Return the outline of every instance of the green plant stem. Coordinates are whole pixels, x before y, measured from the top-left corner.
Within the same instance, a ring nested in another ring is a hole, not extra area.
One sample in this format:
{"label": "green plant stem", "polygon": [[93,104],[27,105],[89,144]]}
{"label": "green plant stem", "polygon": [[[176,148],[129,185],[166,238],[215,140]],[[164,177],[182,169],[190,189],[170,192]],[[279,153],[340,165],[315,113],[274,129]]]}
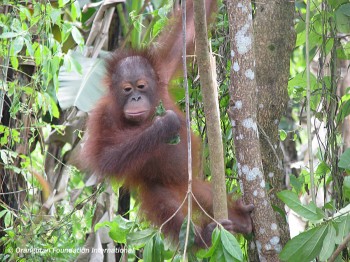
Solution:
{"label": "green plant stem", "polygon": [[311,188],[311,194],[312,200],[315,204],[316,203],[315,192],[314,171],[313,162],[312,139],[311,120],[311,110],[310,101],[311,97],[310,76],[310,65],[309,44],[309,38],[310,16],[310,0],[307,0],[306,19],[306,66],[307,88],[307,122],[307,126],[308,142],[309,164],[309,169]]}

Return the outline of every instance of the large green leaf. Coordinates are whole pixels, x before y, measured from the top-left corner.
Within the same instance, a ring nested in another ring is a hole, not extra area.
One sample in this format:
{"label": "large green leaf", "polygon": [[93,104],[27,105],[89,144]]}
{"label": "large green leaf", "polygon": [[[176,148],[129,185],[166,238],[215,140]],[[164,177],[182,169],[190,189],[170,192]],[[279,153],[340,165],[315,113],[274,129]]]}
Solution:
{"label": "large green leaf", "polygon": [[350,228],[350,215],[344,215],[346,216],[342,216],[336,219],[335,221],[338,227],[337,228],[337,235],[335,239],[335,243],[338,244],[342,243],[343,240],[345,236],[349,234]]}
{"label": "large green leaf", "polygon": [[288,242],[280,254],[280,259],[283,261],[289,261],[308,262],[313,260],[320,252],[322,248],[324,239],[328,231],[328,225],[321,225],[323,226],[313,228],[313,229],[307,231],[300,234],[289,241]]}
{"label": "large green leaf", "polygon": [[226,261],[243,261],[243,256],[242,251],[238,242],[234,236],[229,232],[223,228],[222,230],[221,228],[221,238],[222,246],[224,254]]}
{"label": "large green leaf", "polygon": [[[182,252],[184,249],[186,239],[187,231],[188,218],[186,216],[181,226],[181,228],[179,234],[179,244],[180,244],[179,248]],[[189,248],[194,245],[195,239],[195,230],[192,221],[190,221],[189,234],[188,239],[187,248]]]}
{"label": "large green leaf", "polygon": [[163,262],[164,260],[164,244],[160,233],[158,232],[150,239],[148,241],[144,249],[143,258],[145,262],[147,261],[154,262]]}
{"label": "large green leaf", "polygon": [[153,255],[155,259],[153,260],[154,262],[158,261],[163,262],[164,260],[164,245],[163,241],[161,237],[161,234],[158,232],[155,236],[153,248],[154,248],[153,253]]}
{"label": "large green leaf", "polygon": [[143,258],[144,262],[152,262],[153,260],[153,250],[154,238],[151,238],[147,243],[144,249],[143,254]]}
{"label": "large green leaf", "polygon": [[144,246],[147,242],[148,241],[158,232],[151,228],[150,228],[143,230],[129,233],[127,237],[127,241],[128,245],[132,245],[138,247]]}
{"label": "large green leaf", "polygon": [[334,250],[335,246],[335,241],[336,231],[333,225],[331,223],[328,228],[328,231],[323,243],[323,245],[320,253],[319,258],[321,261],[327,261],[327,260],[332,254]]}
{"label": "large green leaf", "polygon": [[291,191],[285,190],[286,191],[282,191],[277,194],[280,199],[290,208],[299,215],[308,220],[313,221],[318,221],[324,218],[324,215],[322,210],[320,209],[312,202],[307,205],[303,205],[300,201],[297,194]]}
{"label": "large green leaf", "polygon": [[210,261],[220,262],[224,262],[229,261],[236,262],[243,261],[243,256],[242,251],[238,242],[234,236],[223,228],[216,227],[212,234],[212,245],[208,251],[203,250],[197,253],[197,257],[204,258],[210,258]]}
{"label": "large green leaf", "polygon": [[336,27],[340,33],[349,33],[350,31],[350,3],[348,3],[346,4],[340,5],[335,12],[335,15]]}
{"label": "large green leaf", "polygon": [[72,64],[79,63],[83,74],[71,70],[65,65],[61,67],[58,78],[59,82],[59,88],[57,96],[60,105],[62,109],[66,109],[70,107],[75,106],[85,112],[90,111],[94,106],[99,98],[104,94],[105,90],[103,83],[103,78],[105,74],[105,67],[103,59],[98,59],[88,58],[77,52],[70,52],[65,56],[69,56],[69,59],[64,60],[71,60]]}

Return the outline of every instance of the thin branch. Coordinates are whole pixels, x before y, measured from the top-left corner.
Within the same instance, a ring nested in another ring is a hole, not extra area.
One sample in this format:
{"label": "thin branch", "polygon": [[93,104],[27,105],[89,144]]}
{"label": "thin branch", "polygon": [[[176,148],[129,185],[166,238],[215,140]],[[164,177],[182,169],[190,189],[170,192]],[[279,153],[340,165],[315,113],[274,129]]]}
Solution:
{"label": "thin branch", "polygon": [[163,226],[169,222],[170,220],[174,218],[177,213],[181,210],[188,196],[189,195],[186,195],[182,202],[176,211],[164,222],[162,224],[159,228],[161,232]]}
{"label": "thin branch", "polygon": [[347,247],[347,245],[350,241],[350,232],[343,241],[337,248],[333,253],[332,255],[328,260],[328,262],[334,262],[335,260],[339,255],[341,251]]}
{"label": "thin branch", "polygon": [[314,174],[313,161],[312,140],[311,119],[311,110],[310,101],[311,97],[310,76],[310,65],[309,44],[309,38],[310,16],[310,0],[307,0],[306,21],[306,66],[307,88],[307,126],[308,142],[309,164],[309,169],[311,188],[311,192],[312,200],[315,204],[316,202],[315,189]]}
{"label": "thin branch", "polygon": [[187,78],[186,50],[186,0],[181,1],[182,13],[182,34],[183,38],[182,51],[183,75],[184,79],[185,94],[186,102],[186,119],[187,135],[188,157],[188,193],[187,191],[188,208],[187,221],[186,236],[183,254],[183,260],[186,261],[186,254],[188,243],[188,239],[190,228],[192,209],[192,168],[191,135],[190,113],[189,108],[189,94]]}

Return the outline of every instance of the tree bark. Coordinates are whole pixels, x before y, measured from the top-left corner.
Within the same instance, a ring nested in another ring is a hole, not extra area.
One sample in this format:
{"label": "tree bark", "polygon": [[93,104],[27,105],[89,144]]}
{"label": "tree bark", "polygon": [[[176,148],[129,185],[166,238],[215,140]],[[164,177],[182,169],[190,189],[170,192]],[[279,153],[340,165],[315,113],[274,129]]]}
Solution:
{"label": "tree bark", "polygon": [[[251,2],[247,0],[238,2],[231,0],[227,2],[229,22],[231,53],[231,68],[230,103],[229,114],[232,122],[233,132],[237,162],[238,174],[244,196],[246,202],[254,204],[255,208],[252,214],[254,229],[255,243],[251,242],[250,248],[257,250],[260,261],[279,261],[278,254],[282,248],[280,240],[280,235],[277,221],[267,194],[266,186],[260,150],[258,129],[257,124],[257,89],[255,75],[255,65],[252,13]],[[252,261],[256,261],[254,256],[254,252],[249,252]]]}
{"label": "tree bark", "polygon": [[220,124],[220,115],[216,92],[217,92],[216,80],[213,73],[214,68],[212,67],[211,58],[208,47],[209,45],[208,41],[206,19],[205,4],[205,0],[194,0],[193,4],[195,12],[194,13],[194,17],[196,37],[196,56],[198,64],[203,102],[204,109],[206,120],[207,133],[209,149],[210,167],[212,177],[213,193],[213,209],[215,219],[227,219],[228,215],[227,210],[227,201],[226,192],[225,173],[223,148]]}
{"label": "tree bark", "polygon": [[[293,50],[295,41],[294,24],[294,1],[277,0],[271,2],[267,5],[261,2],[256,2],[256,10],[254,20],[254,38],[259,40],[254,42],[255,55],[256,59],[256,77],[258,92],[258,121],[260,146],[265,179],[269,187],[269,197],[272,205],[278,207],[282,212],[284,209],[284,205],[282,201],[277,198],[276,193],[285,188],[283,161],[283,153],[280,146],[279,131],[278,125],[282,115],[286,112],[288,100],[288,96],[287,87],[288,83],[290,66],[289,67],[291,53]],[[275,213],[280,230],[282,247],[289,239],[289,228],[284,216],[280,213]]]}

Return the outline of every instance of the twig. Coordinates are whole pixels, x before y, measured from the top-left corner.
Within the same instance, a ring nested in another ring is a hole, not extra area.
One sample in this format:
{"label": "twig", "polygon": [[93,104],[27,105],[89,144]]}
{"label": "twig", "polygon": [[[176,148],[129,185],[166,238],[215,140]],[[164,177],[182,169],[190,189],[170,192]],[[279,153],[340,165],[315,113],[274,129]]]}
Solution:
{"label": "twig", "polygon": [[310,15],[310,0],[307,0],[306,21],[306,66],[307,88],[307,126],[308,142],[309,164],[309,169],[311,188],[311,192],[312,200],[315,204],[316,202],[315,189],[314,174],[313,161],[312,142],[312,138],[311,133],[312,133],[311,126],[311,114],[310,101],[311,97],[310,76],[310,66],[309,45],[309,37]]}
{"label": "twig", "polygon": [[186,195],[182,202],[176,211],[164,222],[162,224],[159,228],[160,232],[161,231],[163,226],[169,222],[170,220],[174,218],[176,214],[177,214],[184,204],[188,196],[189,195]]}
{"label": "twig", "polygon": [[190,228],[192,209],[192,167],[191,132],[189,105],[189,94],[187,78],[186,50],[186,0],[181,1],[182,13],[182,34],[183,38],[182,53],[183,73],[184,79],[185,94],[186,106],[186,119],[187,135],[188,157],[188,189],[187,196],[188,204],[187,223],[185,243],[183,252],[183,261],[186,261],[186,253],[188,244],[188,240]]}
{"label": "twig", "polygon": [[334,262],[335,260],[343,249],[346,248],[348,243],[349,243],[350,239],[350,232],[343,241],[337,248],[333,253],[329,259],[328,258],[328,262]]}

